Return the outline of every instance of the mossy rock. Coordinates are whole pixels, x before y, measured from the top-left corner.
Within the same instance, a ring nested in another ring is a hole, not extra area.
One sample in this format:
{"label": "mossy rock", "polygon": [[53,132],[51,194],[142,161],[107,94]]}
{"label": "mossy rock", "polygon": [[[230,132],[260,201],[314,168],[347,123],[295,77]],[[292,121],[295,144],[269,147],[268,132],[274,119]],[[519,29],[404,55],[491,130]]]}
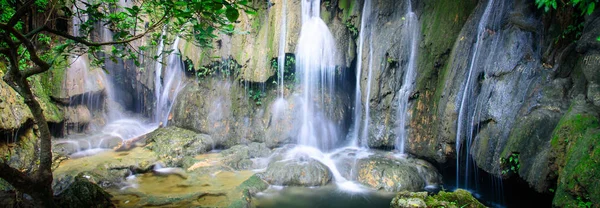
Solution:
{"label": "mossy rock", "polygon": [[391,203],[391,208],[404,208],[431,207],[466,208],[482,208],[487,207],[472,196],[470,192],[460,189],[458,189],[453,192],[448,192],[442,191],[434,195],[428,195],[427,192],[406,192],[406,191],[398,193],[394,198]]}
{"label": "mossy rock", "polygon": [[161,160],[168,166],[170,167],[183,166],[182,162],[185,157],[192,157],[206,152],[212,149],[213,141],[209,135],[201,134],[192,131],[170,126],[172,127],[160,128],[147,135],[147,144],[146,148],[156,153]]}
{"label": "mossy rock", "polygon": [[568,113],[562,118],[554,132],[552,139],[552,146],[556,154],[555,164],[558,166],[557,171],[559,176],[555,196],[553,202],[553,206],[564,207],[571,207],[592,205],[596,206],[600,204],[600,166],[600,125],[597,110],[589,104],[577,99],[571,107]]}
{"label": "mossy rock", "polygon": [[271,153],[271,150],[263,143],[251,143],[247,145],[238,145],[234,146],[229,149],[222,151],[221,154],[223,157],[223,163],[227,166],[232,168],[236,170],[244,170],[254,168],[261,168],[257,167],[251,159],[264,157],[268,157]]}
{"label": "mossy rock", "polygon": [[55,192],[55,201],[58,206],[67,208],[74,207],[72,208],[81,207],[114,207],[111,201],[112,196],[97,185],[91,182],[82,175],[81,174],[75,177],[69,176],[60,180],[54,188]]}
{"label": "mossy rock", "polygon": [[253,175],[241,184],[235,189],[240,192],[241,192],[241,197],[238,199],[233,201],[228,207],[235,208],[252,207],[251,200],[252,202],[252,196],[261,191],[263,191],[267,189],[269,185],[266,182],[256,175]]}
{"label": "mossy rock", "polygon": [[297,186],[320,186],[328,184],[331,180],[333,175],[327,166],[316,160],[308,158],[308,159],[301,158],[299,159],[286,159],[270,163],[265,172],[260,174],[260,177],[272,185]]}

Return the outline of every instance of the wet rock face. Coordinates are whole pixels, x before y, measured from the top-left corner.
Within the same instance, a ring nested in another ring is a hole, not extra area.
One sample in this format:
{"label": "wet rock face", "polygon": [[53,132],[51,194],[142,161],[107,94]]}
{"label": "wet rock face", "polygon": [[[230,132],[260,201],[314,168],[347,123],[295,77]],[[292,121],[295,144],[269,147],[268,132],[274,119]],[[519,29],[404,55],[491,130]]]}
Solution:
{"label": "wet rock face", "polygon": [[332,178],[331,172],[327,166],[318,161],[313,159],[306,158],[304,159],[286,159],[279,161],[271,162],[265,172],[260,174],[261,178],[272,185],[297,186],[320,186],[328,184]]}
{"label": "wet rock face", "polygon": [[160,128],[147,135],[147,144],[146,148],[155,152],[162,161],[169,167],[178,167],[183,166],[183,159],[187,157],[193,157],[199,154],[204,153],[212,149],[214,144],[210,136],[204,134],[200,134],[187,130],[175,127],[169,127],[165,128]]}
{"label": "wet rock face", "polygon": [[54,184],[53,188],[55,192],[55,202],[61,207],[99,207],[115,207],[112,203],[110,199],[112,196],[97,185],[91,182],[82,175],[74,177],[71,176],[63,178]]}
{"label": "wet rock face", "polygon": [[[215,146],[228,148],[238,144],[244,144],[252,142],[259,142],[264,143],[269,147],[275,147],[296,142],[296,138],[300,129],[302,120],[302,103],[300,97],[290,93],[283,102],[276,101],[278,93],[276,89],[265,89],[266,96],[260,99],[261,104],[257,105],[255,100],[250,97],[243,84],[235,81],[225,80],[218,77],[207,77],[197,83],[190,83],[180,93],[172,111],[173,117],[169,124],[201,133],[210,135],[214,142]],[[326,114],[330,122],[339,127],[337,134],[342,136],[345,131],[345,123],[351,116],[347,113],[350,108],[349,96],[344,92],[337,92],[327,99],[326,107],[333,109]]]}

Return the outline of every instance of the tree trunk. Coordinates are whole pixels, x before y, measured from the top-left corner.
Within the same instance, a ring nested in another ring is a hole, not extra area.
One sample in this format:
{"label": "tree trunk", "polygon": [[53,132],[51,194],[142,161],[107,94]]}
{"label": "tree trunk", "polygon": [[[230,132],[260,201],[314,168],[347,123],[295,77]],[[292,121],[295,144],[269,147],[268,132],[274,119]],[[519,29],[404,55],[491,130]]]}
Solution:
{"label": "tree trunk", "polygon": [[[20,192],[28,194],[34,199],[34,203],[39,207],[57,207],[54,202],[53,198],[52,183],[53,179],[51,167],[52,163],[51,136],[49,128],[41,107],[39,103],[34,96],[27,78],[23,76],[18,67],[18,62],[15,55],[10,58],[11,66],[4,78],[8,85],[12,87],[15,91],[23,97],[25,103],[30,109],[34,121],[34,125],[37,125],[37,129],[40,143],[39,158],[39,167],[35,173],[27,175],[5,164],[0,165],[0,171],[13,171],[6,173],[9,177],[2,177]],[[0,175],[5,176],[5,173]]]}

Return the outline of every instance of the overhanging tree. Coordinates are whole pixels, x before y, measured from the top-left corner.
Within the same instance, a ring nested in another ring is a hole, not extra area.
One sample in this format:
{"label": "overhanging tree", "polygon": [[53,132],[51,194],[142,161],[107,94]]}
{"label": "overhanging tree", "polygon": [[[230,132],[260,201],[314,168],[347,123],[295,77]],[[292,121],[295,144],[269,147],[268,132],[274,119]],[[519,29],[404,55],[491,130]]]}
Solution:
{"label": "overhanging tree", "polygon": [[[160,37],[162,28],[167,26],[169,35],[177,35],[192,41],[197,45],[203,47],[209,46],[217,32],[234,33],[233,23],[239,18],[239,11],[254,12],[246,0],[134,0],[131,6],[120,5],[118,0],[0,0],[0,59],[8,67],[2,79],[21,96],[31,111],[39,140],[39,165],[34,173],[26,173],[10,166],[7,160],[0,159],[0,177],[12,185],[17,191],[30,195],[38,207],[55,207],[52,188],[52,158],[51,133],[39,102],[34,95],[31,88],[31,76],[51,70],[56,61],[62,56],[68,56],[70,51],[81,49],[90,54],[104,50],[101,46],[112,45],[111,59],[119,58],[132,59],[137,63],[139,51],[146,47],[134,48],[131,43],[145,36]],[[99,29],[104,26],[113,32],[113,40],[102,42],[95,41],[90,38],[92,31]],[[72,34],[57,26],[56,21],[62,18],[64,23],[73,18],[79,19],[78,32]],[[52,39],[61,41],[53,44]]]}

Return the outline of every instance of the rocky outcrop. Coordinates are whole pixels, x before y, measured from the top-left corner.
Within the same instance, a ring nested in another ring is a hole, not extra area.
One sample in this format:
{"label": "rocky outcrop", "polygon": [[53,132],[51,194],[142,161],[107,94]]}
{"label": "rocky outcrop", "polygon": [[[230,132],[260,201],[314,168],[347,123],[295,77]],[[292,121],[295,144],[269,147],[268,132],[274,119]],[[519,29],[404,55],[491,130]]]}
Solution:
{"label": "rocky outcrop", "polygon": [[[301,102],[298,95],[292,94],[283,102],[276,102],[277,89],[271,86],[265,89],[264,94],[259,97],[252,97],[242,83],[218,77],[205,77],[197,83],[190,83],[180,93],[172,111],[173,117],[170,124],[197,132],[210,135],[217,147],[231,147],[238,144],[245,144],[251,142],[261,142],[270,147],[274,147],[295,142],[297,136],[301,126]],[[342,128],[338,129],[340,136],[345,130],[345,123],[349,118],[348,114],[350,107],[349,96],[343,92],[337,92],[332,99],[328,99],[332,110],[329,115],[331,121]],[[252,93],[261,93],[260,88],[254,88]]]}
{"label": "rocky outcrop", "polygon": [[552,164],[549,168],[552,173],[546,173],[549,177],[558,175],[558,182],[556,186],[556,194],[552,204],[558,207],[568,206],[574,204],[598,204],[600,201],[600,181],[596,176],[600,174],[600,170],[597,168],[600,164],[600,116],[598,107],[588,102],[581,96],[575,99],[568,111],[561,119],[554,132],[550,143],[552,152],[551,158]]}
{"label": "rocky outcrop", "polygon": [[[407,5],[406,1],[397,2],[393,1],[378,1],[373,4],[373,19],[368,24],[372,27],[373,35],[367,34],[363,50],[361,80],[360,85],[362,93],[362,104],[370,107],[370,118],[365,118],[364,111],[361,117],[369,120],[368,140],[371,147],[386,148],[393,147],[396,139],[399,91],[403,83],[403,79],[409,59],[408,34],[406,27],[406,17]],[[444,154],[450,151],[445,142],[431,141],[437,134],[434,128],[429,128],[436,124],[437,117],[434,106],[437,101],[434,97],[438,85],[437,81],[442,80],[447,62],[449,52],[455,40],[459,37],[459,33],[476,4],[476,1],[421,1],[413,3],[413,10],[417,15],[421,26],[420,41],[418,51],[416,87],[412,93],[408,109],[411,116],[407,151],[435,159],[441,162],[445,160]],[[371,86],[367,86],[369,69],[368,55],[370,51],[372,43],[373,61],[371,65],[372,77]],[[367,89],[371,90],[370,97],[366,99]]]}
{"label": "rocky outcrop", "polygon": [[396,195],[392,200],[390,207],[395,208],[415,208],[438,207],[443,207],[456,208],[460,207],[469,208],[483,208],[487,206],[485,206],[471,195],[471,193],[465,190],[458,189],[453,192],[448,192],[442,191],[436,194],[430,195],[426,192],[401,192]]}

